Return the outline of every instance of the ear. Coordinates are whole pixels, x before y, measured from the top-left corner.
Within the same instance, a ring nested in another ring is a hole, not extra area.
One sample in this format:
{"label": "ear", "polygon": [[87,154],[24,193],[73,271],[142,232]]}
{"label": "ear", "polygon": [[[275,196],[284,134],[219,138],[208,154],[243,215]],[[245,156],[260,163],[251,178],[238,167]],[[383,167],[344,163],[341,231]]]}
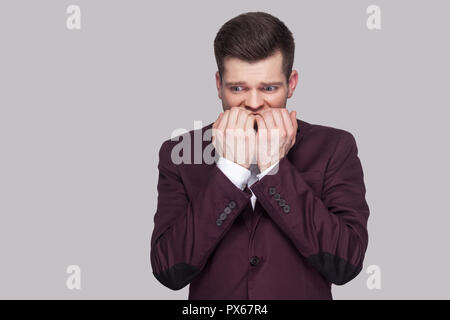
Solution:
{"label": "ear", "polygon": [[296,70],[292,70],[289,80],[288,85],[288,94],[287,98],[291,98],[291,97],[293,94],[298,82],[298,73]]}
{"label": "ear", "polygon": [[222,99],[222,85],[219,72],[217,71],[215,75],[216,79],[216,86],[218,91],[218,95],[219,99]]}

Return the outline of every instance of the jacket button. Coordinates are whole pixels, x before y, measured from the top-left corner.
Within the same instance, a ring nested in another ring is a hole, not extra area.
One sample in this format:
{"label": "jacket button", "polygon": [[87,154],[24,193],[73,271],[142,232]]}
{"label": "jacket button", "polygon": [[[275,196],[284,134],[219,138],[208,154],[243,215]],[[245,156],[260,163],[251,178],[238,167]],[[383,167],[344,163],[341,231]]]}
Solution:
{"label": "jacket button", "polygon": [[228,205],[231,209],[235,208],[236,206],[236,202],[234,201],[230,201]]}
{"label": "jacket button", "polygon": [[276,192],[276,191],[275,187],[270,187],[269,189],[269,193],[270,195],[274,195]]}
{"label": "jacket button", "polygon": [[281,199],[281,197],[279,193],[276,193],[274,196],[275,200],[277,200],[277,201]]}
{"label": "jacket button", "polygon": [[217,219],[216,222],[217,226],[221,226],[223,222],[223,220],[219,219]]}
{"label": "jacket button", "polygon": [[286,205],[286,201],[284,199],[280,199],[279,202],[278,201],[280,207],[282,207]]}
{"label": "jacket button", "polygon": [[225,220],[227,218],[227,214],[226,214],[223,212],[222,212],[219,217],[220,217],[221,220]]}
{"label": "jacket button", "polygon": [[250,263],[252,266],[256,266],[259,263],[260,259],[258,256],[252,256],[250,259]]}
{"label": "jacket button", "polygon": [[285,213],[289,213],[290,211],[290,207],[287,205],[286,204],[283,208],[283,210]]}
{"label": "jacket button", "polygon": [[231,213],[231,211],[230,207],[227,206],[224,210],[224,213],[227,214]]}

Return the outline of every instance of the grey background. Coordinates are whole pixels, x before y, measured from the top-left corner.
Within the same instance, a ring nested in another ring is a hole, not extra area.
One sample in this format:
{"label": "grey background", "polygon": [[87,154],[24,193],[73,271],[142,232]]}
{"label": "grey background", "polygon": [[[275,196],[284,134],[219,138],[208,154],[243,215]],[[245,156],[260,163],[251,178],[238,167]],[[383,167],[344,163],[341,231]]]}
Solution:
{"label": "grey background", "polygon": [[[149,251],[156,201],[157,166],[159,145],[177,128],[192,129],[194,120],[201,120],[204,125],[214,121],[221,108],[215,87],[213,41],[221,25],[234,16],[246,11],[266,11],[280,18],[293,32],[296,43],[295,69],[299,70],[300,82],[287,108],[297,111],[298,117],[308,122],[341,128],[352,132],[356,138],[365,175],[367,198],[371,211],[369,226],[370,239],[364,269],[356,279],[344,286],[333,288],[334,299],[389,299],[448,298],[450,260],[448,254],[449,231],[448,186],[449,177],[448,122],[450,55],[448,41],[450,26],[449,1],[136,1],[2,1],[0,9],[0,298],[60,298],[187,299],[188,287],[174,292],[159,284],[151,273]],[[70,3],[81,6],[82,29],[78,31],[66,30],[66,8]],[[366,27],[366,9],[371,3],[381,6],[382,30],[370,32]],[[66,288],[66,267],[72,264],[81,266],[82,290],[72,291]],[[382,290],[368,290],[366,267],[378,264],[382,273]]]}

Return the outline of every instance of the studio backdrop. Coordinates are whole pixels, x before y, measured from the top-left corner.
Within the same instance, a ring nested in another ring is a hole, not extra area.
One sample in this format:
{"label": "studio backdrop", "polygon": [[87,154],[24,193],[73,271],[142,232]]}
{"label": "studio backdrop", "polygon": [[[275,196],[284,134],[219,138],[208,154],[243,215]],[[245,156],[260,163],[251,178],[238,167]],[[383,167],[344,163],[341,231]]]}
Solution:
{"label": "studio backdrop", "polygon": [[363,268],[356,278],[343,286],[332,285],[334,299],[448,299],[450,259],[448,253],[450,215],[448,201],[449,161],[449,58],[450,3],[443,1],[233,1],[99,1],[1,0],[0,8],[0,299],[188,299],[188,286],[175,291],[164,286],[153,276],[150,261],[150,243],[157,206],[158,154],[162,143],[178,130],[189,131],[214,122],[222,109],[215,82],[216,65],[213,42],[218,30],[226,21],[244,12],[264,11],[282,20],[294,35],[296,48],[293,68],[298,71],[299,79],[294,95],[287,101],[287,108],[297,112],[297,118],[310,123],[342,129],[354,134],[364,174],[366,197],[370,210],[368,225],[369,240]]}

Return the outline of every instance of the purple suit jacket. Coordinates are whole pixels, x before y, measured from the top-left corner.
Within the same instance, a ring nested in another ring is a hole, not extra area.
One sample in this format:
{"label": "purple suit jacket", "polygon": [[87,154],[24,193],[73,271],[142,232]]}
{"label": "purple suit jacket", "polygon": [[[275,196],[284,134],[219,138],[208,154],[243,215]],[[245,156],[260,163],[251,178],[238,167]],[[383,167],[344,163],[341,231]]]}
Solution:
{"label": "purple suit jacket", "polygon": [[[241,191],[213,164],[194,164],[194,143],[191,149],[191,164],[174,164],[171,160],[172,148],[180,142],[168,140],[163,143],[159,152],[158,200],[151,242],[151,264],[155,278],[169,289],[178,290],[189,284],[189,299],[332,299],[331,284],[343,285],[360,273],[368,243],[367,221],[369,216],[369,209],[365,199],[365,187],[362,167],[358,155],[356,142],[352,134],[344,130],[305,122],[299,119],[296,142],[286,156],[279,161],[278,173],[265,176],[250,187],[257,199],[254,212],[251,205],[251,193],[248,187]],[[212,123],[198,130],[191,131],[184,136],[194,141],[194,135],[212,127]],[[211,140],[202,142],[202,151],[211,144]]]}

